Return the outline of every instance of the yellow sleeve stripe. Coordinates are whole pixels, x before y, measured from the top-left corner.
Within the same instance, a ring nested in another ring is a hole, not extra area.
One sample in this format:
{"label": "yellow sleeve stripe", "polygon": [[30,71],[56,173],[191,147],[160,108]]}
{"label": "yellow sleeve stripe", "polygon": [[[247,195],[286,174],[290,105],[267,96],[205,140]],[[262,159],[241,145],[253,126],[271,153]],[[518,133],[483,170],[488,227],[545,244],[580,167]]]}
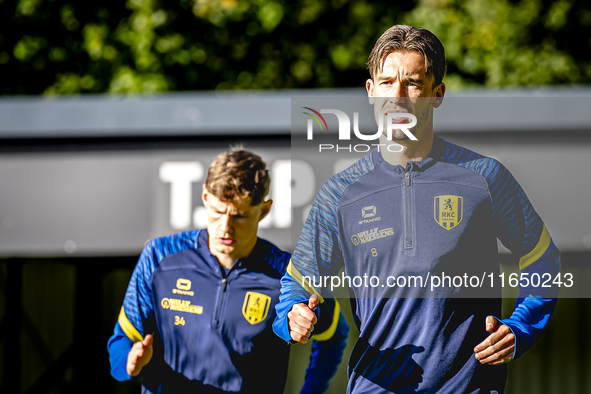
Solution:
{"label": "yellow sleeve stripe", "polygon": [[332,323],[328,329],[322,333],[317,334],[312,336],[312,339],[319,341],[325,341],[331,339],[335,332],[337,327],[340,315],[340,306],[337,300],[335,300],[335,305]]}
{"label": "yellow sleeve stripe", "polygon": [[121,327],[127,336],[134,342],[143,341],[143,337],[128,319],[124,311],[124,309],[122,306],[119,316],[118,321]]}
{"label": "yellow sleeve stripe", "polygon": [[305,281],[303,276],[292,263],[291,258],[289,264],[287,268],[287,271],[291,277],[297,281],[299,285],[300,285],[310,294],[315,294],[318,296],[320,303],[325,302],[319,291],[312,286],[311,283],[312,279],[306,276]]}
{"label": "yellow sleeve stripe", "polygon": [[534,249],[526,255],[520,258],[519,265],[520,271],[522,271],[540,259],[547,250],[550,245],[551,239],[550,235],[545,225],[544,224],[543,230],[538,243]]}

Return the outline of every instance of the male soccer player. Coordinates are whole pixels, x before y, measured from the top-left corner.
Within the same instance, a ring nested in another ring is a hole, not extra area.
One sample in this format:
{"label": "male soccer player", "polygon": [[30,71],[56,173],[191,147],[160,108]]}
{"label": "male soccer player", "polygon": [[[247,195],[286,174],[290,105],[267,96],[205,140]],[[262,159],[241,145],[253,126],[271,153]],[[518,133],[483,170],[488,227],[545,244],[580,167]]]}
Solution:
{"label": "male soccer player", "polygon": [[[207,229],[188,231],[151,240],[146,246],[133,273],[114,332],[108,343],[112,375],[122,382],[138,375],[143,378],[142,393],[236,393],[283,393],[287,371],[288,346],[272,333],[272,324],[280,291],[280,278],[285,274],[290,255],[257,236],[258,223],[269,213],[273,200],[264,200],[269,190],[270,178],[265,164],[260,157],[244,150],[234,150],[219,155],[209,168],[202,194],[202,199],[208,215]],[[310,367],[301,393],[320,393],[326,389],[340,362],[346,342],[348,326],[334,299],[322,312],[328,319],[315,333]]]}
{"label": "male soccer player", "polygon": [[[368,65],[371,77],[365,84],[377,123],[382,122],[384,134],[380,138],[381,150],[376,149],[349,168],[328,180],[317,195],[284,277],[274,330],[283,340],[305,342],[317,318],[307,306],[308,298],[322,297],[323,289],[315,288],[302,277],[335,276],[344,264],[347,277],[377,276],[383,286],[356,286],[352,305],[360,335],[349,361],[348,393],[503,393],[506,377],[506,362],[519,357],[532,346],[545,329],[556,304],[556,289],[534,289],[522,286],[512,317],[498,320],[501,308],[499,283],[494,289],[496,297],[481,297],[467,286],[448,283],[429,292],[416,283],[433,276],[454,275],[459,277],[476,272],[499,274],[497,238],[518,257],[521,273],[560,274],[559,253],[546,228],[512,174],[499,162],[443,140],[433,133],[433,109],[440,106],[444,97],[445,54],[442,43],[429,31],[409,26],[393,26],[378,39],[370,55]],[[386,286],[386,278],[414,278],[415,284],[405,288]],[[361,220],[363,211],[371,209],[381,220],[366,224]],[[402,127],[413,118],[404,114],[414,114],[418,124],[407,130]],[[391,140],[387,139],[388,125],[391,129]]]}

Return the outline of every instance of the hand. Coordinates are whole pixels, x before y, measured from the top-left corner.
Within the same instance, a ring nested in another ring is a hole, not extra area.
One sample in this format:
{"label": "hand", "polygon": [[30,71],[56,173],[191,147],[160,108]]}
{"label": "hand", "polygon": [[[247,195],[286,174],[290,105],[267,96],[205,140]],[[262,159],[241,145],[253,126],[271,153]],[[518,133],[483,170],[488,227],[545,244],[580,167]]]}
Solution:
{"label": "hand", "polygon": [[508,326],[503,324],[499,324],[498,320],[492,316],[488,316],[486,319],[486,331],[491,333],[486,339],[474,348],[475,356],[482,364],[498,365],[511,361],[513,357],[515,345],[515,337]]}
{"label": "hand", "polygon": [[127,367],[127,371],[128,375],[133,376],[137,376],[140,372],[143,367],[148,364],[151,359],[153,351],[153,336],[149,334],[145,336],[144,341],[139,341],[134,344],[128,354]]}
{"label": "hand", "polygon": [[292,309],[288,314],[288,324],[291,338],[295,341],[304,344],[308,342],[317,320],[316,314],[312,311],[319,305],[319,298],[314,294],[310,297],[308,305],[301,303],[294,305]]}

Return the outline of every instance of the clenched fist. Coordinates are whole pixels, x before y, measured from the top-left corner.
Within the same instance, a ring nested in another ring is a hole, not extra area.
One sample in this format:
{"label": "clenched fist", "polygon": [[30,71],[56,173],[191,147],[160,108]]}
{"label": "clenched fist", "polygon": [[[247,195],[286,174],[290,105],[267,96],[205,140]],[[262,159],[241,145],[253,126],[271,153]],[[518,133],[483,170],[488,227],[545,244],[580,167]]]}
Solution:
{"label": "clenched fist", "polygon": [[309,300],[308,305],[302,303],[294,305],[292,309],[288,314],[288,320],[290,336],[295,341],[304,344],[308,342],[317,320],[316,314],[312,311],[318,306],[319,302],[317,295],[313,294]]}

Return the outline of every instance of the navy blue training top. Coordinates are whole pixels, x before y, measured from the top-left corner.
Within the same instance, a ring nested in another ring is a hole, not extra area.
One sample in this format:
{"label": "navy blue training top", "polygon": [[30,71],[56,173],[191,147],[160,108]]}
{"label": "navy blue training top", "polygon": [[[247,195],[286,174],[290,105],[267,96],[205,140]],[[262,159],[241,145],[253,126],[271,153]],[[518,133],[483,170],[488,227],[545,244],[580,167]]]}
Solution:
{"label": "navy blue training top", "polygon": [[[207,247],[207,230],[193,230],[151,240],[145,247],[131,278],[115,330],[108,343],[113,377],[121,381],[131,379],[126,370],[127,355],[134,342],[142,340],[146,334],[154,334],[154,353],[151,361],[141,371],[144,393],[201,392],[265,392],[282,393],[286,378],[289,347],[271,331],[280,292],[280,278],[285,272],[290,256],[265,240],[259,239],[250,255],[240,260],[226,273]],[[307,380],[307,392],[319,392],[327,386],[341,359],[345,345],[348,326],[343,318],[324,343],[315,344],[312,359],[320,357],[325,361],[325,368],[316,368]],[[343,314],[336,314],[338,322]]]}
{"label": "navy blue training top", "polygon": [[[312,293],[324,294],[331,278],[337,276],[341,267],[352,282],[352,306],[360,335],[349,361],[349,393],[503,393],[507,367],[482,365],[474,357],[473,348],[486,338],[485,320],[488,315],[499,316],[501,309],[497,238],[518,258],[521,273],[553,276],[560,271],[559,253],[543,223],[519,185],[508,170],[497,161],[435,137],[430,156],[419,162],[409,162],[405,168],[391,165],[375,150],[344,171],[330,178],[318,193],[297,244],[286,274],[282,279],[282,291],[273,330],[288,341],[287,314],[294,304],[303,301]],[[527,351],[542,334],[556,305],[557,289],[522,287],[512,317],[502,320],[516,335],[515,359]],[[449,282],[430,288],[434,277],[441,279],[445,276],[477,279],[490,288],[486,291],[469,283]],[[495,286],[481,280],[492,278],[496,280]]]}

